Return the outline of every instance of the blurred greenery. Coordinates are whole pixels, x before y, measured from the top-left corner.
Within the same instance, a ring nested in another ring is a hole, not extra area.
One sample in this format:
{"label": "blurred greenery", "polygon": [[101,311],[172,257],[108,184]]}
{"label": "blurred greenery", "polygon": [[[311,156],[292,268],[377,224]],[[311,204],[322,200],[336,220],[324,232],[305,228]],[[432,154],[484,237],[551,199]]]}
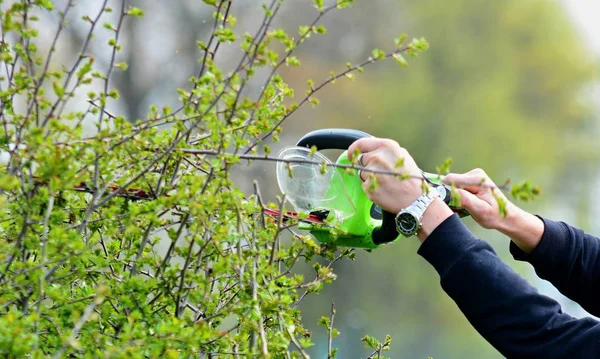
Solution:
{"label": "blurred greenery", "polygon": [[[528,179],[544,188],[544,197],[532,205],[522,204],[527,208],[549,216],[558,202],[577,208],[583,226],[590,199],[588,192],[598,168],[593,162],[597,127],[586,91],[596,80],[597,63],[558,2],[535,0],[481,1],[477,0],[443,1],[428,0],[406,1],[358,2],[347,19],[327,24],[329,32],[319,50],[302,53],[303,70],[287,73],[299,87],[305,83],[304,73],[327,75],[333,63],[367,57],[369,51],[403,31],[415,36],[424,36],[431,45],[430,50],[403,70],[392,61],[360,74],[354,82],[341,81],[320,93],[321,107],[306,110],[286,125],[288,139],[317,128],[330,127],[358,128],[377,136],[393,138],[409,150],[423,169],[432,171],[448,157],[454,158],[453,171],[465,171],[481,166],[498,182]],[[334,284],[325,288],[321,295],[306,299],[303,305],[306,320],[324,340],[311,352],[320,359],[326,351],[326,334],[316,327],[317,318],[326,314],[330,302],[335,300],[338,311],[336,325],[342,332],[337,344],[341,358],[359,358],[368,354],[357,339],[366,332],[382,338],[388,333],[393,336],[391,358],[499,358],[499,354],[478,335],[439,286],[439,278],[432,268],[416,254],[417,240],[405,240],[371,253],[359,252],[355,263],[341,262],[335,269],[339,276]],[[527,275],[530,268],[512,261],[506,254],[507,240],[496,234],[477,229],[470,220],[466,220],[479,236],[489,238],[504,258],[520,272]],[[290,19],[303,16],[291,10]],[[575,179],[578,185],[566,188]]]}

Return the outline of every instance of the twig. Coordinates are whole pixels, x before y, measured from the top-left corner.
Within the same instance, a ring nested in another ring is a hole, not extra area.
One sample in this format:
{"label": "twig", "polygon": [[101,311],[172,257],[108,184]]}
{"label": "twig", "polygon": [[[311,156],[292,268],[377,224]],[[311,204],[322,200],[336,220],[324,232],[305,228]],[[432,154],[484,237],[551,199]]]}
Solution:
{"label": "twig", "polygon": [[[104,1],[97,15],[94,20],[88,17],[87,16],[87,20],[92,24],[88,32],[80,53],[80,54],[72,67],[68,73],[62,87],[66,89],[68,84],[70,81],[80,63],[85,57],[85,53],[94,34],[94,30],[100,18],[105,11],[108,0],[104,0]],[[63,100],[60,96],[53,105],[48,113],[41,126],[41,127],[45,127],[50,119],[54,117],[54,113],[58,106]],[[80,81],[78,80],[72,92],[76,89]]]}
{"label": "twig", "polygon": [[93,313],[95,308],[102,302],[103,298],[100,296],[96,296],[95,300],[87,306],[81,318],[75,325],[69,337],[65,342],[62,347],[58,350],[52,358],[56,359],[62,356],[67,346],[72,344],[75,340],[80,331],[83,326],[88,320]]}
{"label": "twig", "polygon": [[296,107],[283,116],[283,118],[276,123],[271,129],[257,140],[252,143],[244,153],[245,154],[249,153],[255,146],[269,137],[275,132],[277,128],[281,126],[283,122],[299,109],[303,105],[317,92],[330,83],[347,74],[357,70],[373,63],[393,56],[399,53],[407,51],[409,47],[402,47],[390,52],[379,58],[370,58],[362,63],[351,67],[342,72],[330,77],[315,88],[311,88],[307,95],[300,102],[297,107]]}
{"label": "twig", "polygon": [[[123,21],[126,15],[125,8],[125,0],[121,0],[121,6],[118,23],[115,32],[114,43],[108,67],[107,73],[104,79],[104,95],[107,96],[108,92],[109,81],[114,67],[118,45],[119,39],[121,32]],[[98,131],[100,132],[102,125],[103,117],[105,113],[105,109],[107,101],[106,100],[102,102],[99,120],[98,123]]]}
{"label": "twig", "polygon": [[[293,47],[287,51],[279,62],[275,65],[271,71],[262,87],[261,91],[256,102],[258,102],[262,99],[267,88],[273,77],[277,71],[286,61],[303,41],[304,41],[311,32],[311,30],[320,20],[323,16],[333,9],[337,8],[337,5],[333,5],[319,12],[319,14],[313,22],[309,26],[309,30],[305,33],[295,42]],[[249,118],[245,123],[245,127],[243,132],[243,136],[247,135],[247,130],[254,119],[254,116],[256,112],[256,109],[253,109]]]}
{"label": "twig", "polygon": [[[292,342],[300,352],[302,356],[304,359],[308,359],[310,358],[308,354],[306,352],[303,347],[297,340],[295,337],[295,336],[291,331],[288,325],[285,329],[290,338]],[[281,321],[282,321],[281,317],[280,320]]]}
{"label": "twig", "polygon": [[32,98],[35,99],[31,102],[27,112],[26,118],[29,118],[31,112],[35,103],[36,103],[36,98],[46,78],[48,71],[52,56],[55,51],[56,44],[60,35],[62,31],[65,27],[65,20],[68,12],[73,5],[73,0],[69,0],[59,19],[59,25],[49,49],[41,75],[36,84]]}
{"label": "twig", "polygon": [[260,305],[258,299],[258,288],[257,277],[259,254],[256,247],[255,241],[255,237],[253,234],[251,241],[251,250],[253,254],[252,279],[252,298],[254,305],[254,309],[258,317],[259,332],[261,340],[262,348],[261,347],[263,356],[268,356],[268,350],[266,336],[262,317]]}
{"label": "twig", "polygon": [[[204,50],[204,54],[202,62],[200,69],[196,78],[199,79],[203,75],[206,65],[209,54],[212,54],[211,58],[213,61],[215,56],[218,49],[219,42],[217,42],[217,45],[211,53],[210,48],[215,38],[217,28],[219,21],[219,14],[221,13],[222,7],[225,1],[221,1],[218,6],[213,26],[209,40]],[[191,101],[194,91],[198,87],[198,83],[196,82],[193,87],[187,100],[189,102]],[[228,1],[226,11],[223,22],[226,22],[228,12],[231,5],[231,1]],[[195,107],[197,111],[199,103]]]}
{"label": "twig", "polygon": [[[389,175],[402,177],[404,179],[413,178],[423,180],[423,175],[409,175],[408,173],[393,171],[368,168],[360,166],[348,164],[328,163],[318,161],[303,159],[299,159],[281,158],[264,155],[241,154],[236,156],[241,159],[273,162],[277,162],[293,164],[311,164],[315,165],[346,169],[354,169],[369,173]],[[233,153],[219,153],[213,150],[182,149],[181,151],[188,154],[213,156],[224,155],[234,155]],[[497,189],[505,191],[511,189],[506,185],[494,186],[483,183],[476,185],[484,188]],[[475,186],[471,183],[455,182],[456,186],[462,184]]]}
{"label": "twig", "polygon": [[333,358],[332,351],[333,329],[334,321],[334,317],[336,312],[335,307],[335,302],[332,302],[331,309],[331,313],[329,325],[328,330],[328,359],[332,359]]}
{"label": "twig", "polygon": [[50,187],[49,194],[49,198],[45,216],[44,215],[42,234],[42,251],[41,263],[43,264],[42,269],[42,274],[39,278],[39,289],[37,310],[36,331],[39,329],[37,328],[40,316],[41,316],[42,302],[44,298],[44,286],[45,282],[44,275],[47,259],[47,247],[49,230],[48,226],[51,213],[53,209],[55,196],[54,197],[54,192]]}
{"label": "twig", "polygon": [[[279,236],[283,228],[284,228],[283,223],[284,216],[280,215],[278,219],[277,226],[277,230],[274,237],[273,244],[270,256],[269,262],[270,266],[273,262],[275,257]],[[286,200],[286,194],[283,194],[283,197],[280,202],[279,209],[279,214],[284,213],[284,211]],[[264,207],[263,209],[263,214],[264,212]]]}

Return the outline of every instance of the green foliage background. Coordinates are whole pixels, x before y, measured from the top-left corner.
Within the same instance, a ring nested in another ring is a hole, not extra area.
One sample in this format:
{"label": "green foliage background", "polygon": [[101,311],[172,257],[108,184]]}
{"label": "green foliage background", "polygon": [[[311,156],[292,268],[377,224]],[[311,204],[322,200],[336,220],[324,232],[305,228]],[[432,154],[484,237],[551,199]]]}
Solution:
{"label": "green foliage background", "polygon": [[[304,112],[304,123],[290,123],[288,128],[299,133],[325,125],[358,128],[378,136],[391,137],[407,148],[423,169],[432,171],[449,156],[453,158],[452,170],[460,172],[481,166],[498,183],[528,179],[543,186],[542,197],[533,203],[518,203],[528,209],[554,219],[565,220],[589,230],[598,229],[591,209],[597,198],[593,191],[598,171],[598,115],[587,91],[599,80],[598,59],[589,51],[560,3],[553,1],[425,1],[372,2],[357,4],[343,25],[336,22],[330,45],[335,49],[333,36],[342,33],[354,34],[355,41],[368,44],[379,43],[397,26],[406,26],[408,32],[422,34],[432,44],[427,54],[400,73],[394,73],[392,64],[383,64],[350,84],[340,84],[326,90],[320,109]],[[358,253],[356,263],[341,263],[337,268],[339,277],[322,295],[308,299],[305,310],[316,311],[330,300],[336,299],[343,340],[341,354],[351,357],[358,348],[351,342],[364,330],[380,336],[389,332],[394,338],[392,357],[416,358],[426,354],[438,358],[497,358],[502,357],[474,331],[439,286],[437,274],[416,254],[417,241],[406,242],[369,254]],[[517,263],[509,256],[507,239],[492,232],[479,229],[471,220],[465,220],[479,237],[490,240],[500,255],[544,292],[561,299],[575,316],[584,314],[536,278],[529,266]],[[318,69],[323,70],[331,52],[308,52]],[[341,49],[335,59],[350,55]]]}

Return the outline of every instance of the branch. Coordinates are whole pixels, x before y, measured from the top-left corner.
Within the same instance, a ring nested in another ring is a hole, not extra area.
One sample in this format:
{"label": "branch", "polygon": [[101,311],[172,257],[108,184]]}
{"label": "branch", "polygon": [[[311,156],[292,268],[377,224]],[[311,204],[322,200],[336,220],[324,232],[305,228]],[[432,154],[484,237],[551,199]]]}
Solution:
{"label": "branch", "polygon": [[65,342],[61,348],[57,351],[53,357],[53,359],[57,359],[61,357],[65,350],[68,345],[72,345],[84,324],[85,324],[93,313],[95,308],[103,301],[103,297],[99,295],[95,297],[94,301],[87,306],[81,318],[75,325],[69,337]]}
{"label": "branch", "polygon": [[[274,66],[271,72],[268,76],[256,101],[258,103],[262,99],[267,88],[273,77],[277,71],[286,61],[286,60],[308,36],[312,32],[309,30],[303,34],[294,44],[292,48],[286,52],[281,61]],[[337,7],[337,5],[333,5],[319,12],[319,14],[309,27],[310,30],[318,23],[323,16],[333,9]],[[246,122],[242,137],[247,134],[247,130],[254,119],[254,116],[256,112],[256,108],[253,109],[249,118]]]}
{"label": "branch", "polygon": [[[218,6],[213,26],[209,40],[204,50],[204,54],[202,62],[200,69],[196,78],[199,79],[203,75],[206,65],[207,59],[209,54],[211,54],[211,60],[214,60],[220,42],[218,42],[215,48],[211,53],[210,48],[215,38],[215,34],[217,29],[219,17],[218,15],[221,13],[222,7],[226,1],[221,1]],[[227,6],[223,21],[223,25],[225,24],[227,17],[231,4],[231,0],[227,1]],[[194,90],[198,88],[198,83],[196,82],[193,87],[191,91],[187,101],[190,102],[193,96]],[[195,107],[196,111],[198,109],[199,103]]]}
{"label": "branch", "polygon": [[45,81],[47,73],[52,57],[52,56],[55,51],[56,44],[60,35],[62,31],[66,26],[65,20],[68,12],[73,5],[73,0],[69,0],[64,10],[61,14],[59,21],[59,25],[54,38],[48,52],[44,66],[43,70],[39,79],[36,84],[32,98],[33,99],[30,104],[27,113],[26,118],[29,118],[34,105],[38,101],[34,99],[36,99],[40,89]]}
{"label": "branch", "polygon": [[252,299],[254,303],[254,309],[258,317],[259,334],[260,334],[262,346],[262,353],[264,357],[268,356],[268,350],[267,343],[260,306],[258,298],[258,290],[257,275],[258,267],[259,253],[257,250],[255,242],[255,237],[253,234],[251,242],[251,251],[253,254],[252,282]]}
{"label": "branch", "polygon": [[[407,173],[394,171],[375,169],[349,164],[327,163],[304,159],[297,159],[281,158],[264,155],[241,154],[243,155],[235,155],[238,158],[246,160],[252,160],[272,162],[279,162],[293,164],[310,164],[337,168],[361,170],[363,172],[396,176],[405,179],[413,178],[416,179],[423,179],[423,175],[411,175]],[[233,153],[219,153],[213,150],[182,149],[181,151],[188,154],[214,156],[223,155],[234,155]],[[505,191],[511,189],[506,185],[494,186],[483,183],[477,185],[483,188],[497,189]],[[456,182],[456,185],[464,184],[473,185],[470,183]]]}
{"label": "branch", "polygon": [[[74,64],[69,71],[65,80],[62,87],[66,89],[72,77],[75,73],[81,61],[86,57],[85,53],[93,36],[95,28],[100,18],[105,11],[108,0],[104,0],[100,10],[94,20],[88,17],[87,18],[91,25],[79,55],[77,59]],[[54,117],[54,112],[63,99],[59,97],[53,105],[48,114],[44,120],[41,126],[45,127],[50,119]],[[78,80],[73,89],[71,93],[76,89],[80,82],[80,80]]]}
{"label": "branch", "polygon": [[333,359],[332,348],[333,333],[334,317],[336,312],[335,308],[335,304],[336,303],[332,302],[331,309],[331,313],[329,325],[328,330],[328,359]]}
{"label": "branch", "polygon": [[109,80],[113,71],[120,35],[122,27],[123,21],[126,15],[125,8],[125,0],[121,0],[121,7],[118,24],[115,33],[114,43],[108,67],[107,73],[104,80],[104,95],[105,97],[101,107],[100,116],[98,123],[98,131],[100,132],[102,125],[103,118],[107,101]]}
{"label": "branch", "polygon": [[[297,340],[293,333],[291,331],[289,327],[290,326],[286,326],[285,329],[290,338],[292,342],[300,352],[302,356],[304,359],[308,359],[310,358],[308,354],[306,352],[303,347]],[[282,321],[282,318],[280,318],[280,321]]]}
{"label": "branch", "polygon": [[339,78],[378,61],[392,57],[399,53],[407,51],[410,47],[405,46],[388,53],[384,56],[377,58],[370,57],[369,59],[360,64],[350,67],[344,71],[334,76],[331,76],[315,88],[311,88],[307,95],[303,98],[299,104],[289,112],[280,120],[265,134],[259,139],[252,143],[244,153],[245,154],[249,153],[254,147],[272,135],[283,123],[287,119],[303,105],[312,98],[310,97],[330,83],[333,82]]}

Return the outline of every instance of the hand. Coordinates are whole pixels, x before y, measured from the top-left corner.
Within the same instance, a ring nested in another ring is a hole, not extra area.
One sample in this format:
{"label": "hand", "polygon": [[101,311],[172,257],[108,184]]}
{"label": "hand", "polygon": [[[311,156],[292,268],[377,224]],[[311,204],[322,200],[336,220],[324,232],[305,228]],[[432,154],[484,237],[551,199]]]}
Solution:
{"label": "hand", "polygon": [[[365,171],[358,174],[363,182],[363,190],[372,201],[388,212],[396,214],[413,203],[423,192],[423,185],[422,172],[408,152],[396,142],[391,140],[374,138],[357,139],[348,149],[349,160],[353,161],[352,154],[358,150],[360,158],[356,159],[359,164],[367,169],[385,170],[408,175],[408,179],[401,179],[391,175]],[[422,242],[445,220],[454,214],[441,198],[436,198],[426,210],[422,220],[422,225],[417,234],[418,238]],[[377,186],[372,186],[372,180],[377,181]]]}
{"label": "hand", "polygon": [[[540,241],[544,232],[544,225],[541,219],[521,209],[508,200],[483,170],[476,169],[464,174],[448,174],[443,181],[449,184],[454,182],[461,197],[461,206],[469,211],[473,219],[484,228],[495,229],[506,235],[522,250],[526,253],[533,251]],[[504,201],[506,205],[506,216],[501,215],[499,208],[498,200]]]}
{"label": "hand", "polygon": [[[372,201],[388,212],[396,213],[412,204],[422,193],[422,186],[421,171],[409,153],[396,142],[388,139],[374,138],[365,138],[355,141],[348,150],[349,161],[353,160],[352,155],[357,151],[361,153],[357,159],[358,165],[368,169],[387,171],[405,174],[411,177],[404,179],[400,179],[392,175],[365,171],[358,172],[362,179],[364,191]],[[373,181],[376,181],[377,185],[373,187]],[[403,166],[396,166],[401,162]]]}
{"label": "hand", "polygon": [[473,219],[481,226],[488,229],[498,229],[504,218],[501,216],[498,201],[505,201],[507,208],[513,206],[483,170],[478,168],[470,171],[464,174],[447,174],[443,181],[448,184],[454,183],[461,198],[461,206],[469,211]]}

